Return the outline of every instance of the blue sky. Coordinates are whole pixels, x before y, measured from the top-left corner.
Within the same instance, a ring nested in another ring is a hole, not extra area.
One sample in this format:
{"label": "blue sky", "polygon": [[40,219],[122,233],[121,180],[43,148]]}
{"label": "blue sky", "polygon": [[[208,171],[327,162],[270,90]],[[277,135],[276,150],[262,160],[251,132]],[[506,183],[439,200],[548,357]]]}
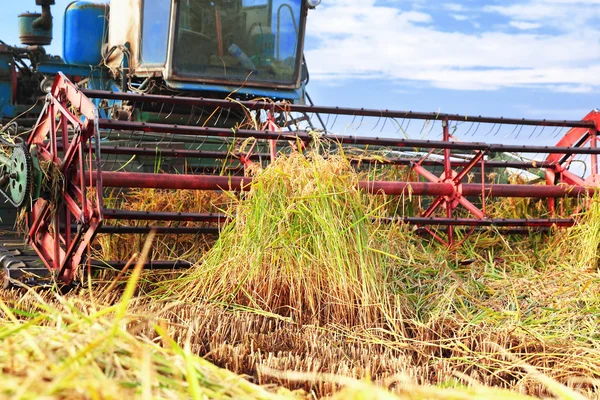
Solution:
{"label": "blue sky", "polygon": [[[311,73],[310,93],[316,103],[366,107],[523,117],[580,119],[592,109],[600,106],[598,92],[600,85],[600,0],[465,0],[461,2],[424,0],[323,0],[321,5],[309,14],[306,55]],[[34,0],[18,1],[3,0],[3,20],[0,26],[0,39],[17,45],[17,14],[36,9]],[[55,40],[49,51],[61,55],[62,12],[71,1],[57,0],[54,8]]]}
{"label": "blue sky", "polygon": [[600,29],[597,23],[600,16],[600,0],[449,1],[409,0],[324,0],[322,6],[310,14],[309,39],[306,52],[313,79],[311,90],[323,102],[405,109],[496,115],[553,118],[581,118],[592,109],[600,106],[597,90],[600,86]]}

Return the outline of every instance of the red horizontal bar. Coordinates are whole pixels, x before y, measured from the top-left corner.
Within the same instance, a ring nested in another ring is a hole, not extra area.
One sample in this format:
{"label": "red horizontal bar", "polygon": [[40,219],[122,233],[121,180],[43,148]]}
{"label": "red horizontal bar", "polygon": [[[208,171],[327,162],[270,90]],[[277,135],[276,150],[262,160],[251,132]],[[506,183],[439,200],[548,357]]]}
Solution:
{"label": "red horizontal bar", "polygon": [[[565,186],[537,185],[515,184],[485,184],[485,195],[489,197],[503,197],[526,198],[552,198],[569,197],[573,198],[588,195],[592,195],[598,191],[598,188],[579,186]],[[463,196],[470,197],[480,196],[482,193],[482,188],[481,184],[464,184],[462,191]]]}
{"label": "red horizontal bar", "polygon": [[[248,177],[176,174],[163,174],[120,172],[102,172],[102,181],[104,187],[140,188],[196,190],[249,190],[252,178]],[[593,194],[599,189],[582,186],[561,186],[539,185],[485,184],[485,195],[489,197],[547,198],[570,197],[576,197]],[[391,195],[409,194],[432,196],[451,196],[454,192],[452,184],[445,183],[388,181],[364,181],[359,183],[359,187],[371,193],[381,193]],[[472,197],[480,196],[482,192],[481,184],[463,184],[462,189],[463,196]]]}
{"label": "red horizontal bar", "polygon": [[137,188],[170,189],[177,190],[249,190],[249,185],[253,179],[249,177],[234,177],[207,175],[170,174],[135,173],[129,172],[106,172],[102,171],[102,187]]}
{"label": "red horizontal bar", "polygon": [[[120,172],[102,172],[102,182],[104,187],[142,188],[194,190],[249,190],[252,177],[234,177],[207,175],[163,174]],[[390,195],[398,195],[411,193],[415,195],[448,196],[453,194],[453,185],[446,183],[375,181],[365,181],[359,183],[359,187],[372,193],[377,193],[381,192]]]}

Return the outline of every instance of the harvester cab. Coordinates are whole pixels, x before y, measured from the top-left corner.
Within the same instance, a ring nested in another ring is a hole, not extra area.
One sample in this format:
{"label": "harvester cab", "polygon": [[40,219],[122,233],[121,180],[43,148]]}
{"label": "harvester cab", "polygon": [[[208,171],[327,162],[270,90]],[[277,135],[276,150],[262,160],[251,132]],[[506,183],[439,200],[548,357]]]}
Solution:
{"label": "harvester cab", "polygon": [[[36,0],[43,13],[24,13],[19,16],[20,37],[23,47],[10,46],[2,42],[0,49],[0,70],[5,72],[0,78],[3,95],[0,101],[0,118],[6,121],[29,110],[31,117],[40,113],[41,106],[30,108],[51,89],[56,73],[61,72],[81,87],[92,89],[224,98],[233,92],[239,98],[267,97],[271,99],[282,99],[296,103],[305,101],[304,88],[307,74],[303,62],[304,36],[308,9],[314,7],[314,0],[187,0],[183,1],[145,0],[120,0],[105,4],[75,1],[65,9],[63,33],[63,58],[46,55],[45,47],[52,42],[52,19],[50,8],[55,0]],[[110,102],[116,112],[133,111],[121,102]],[[128,117],[142,119],[143,114]]]}
{"label": "harvester cab", "polygon": [[169,2],[160,0],[126,0],[111,2],[107,48],[107,65],[114,70],[126,69],[132,85],[141,86],[141,90],[148,88],[151,79],[162,78],[166,89],[189,92],[221,93],[222,97],[234,91],[241,94],[299,101],[303,98],[303,59],[302,55],[308,3],[301,0],[190,0]]}

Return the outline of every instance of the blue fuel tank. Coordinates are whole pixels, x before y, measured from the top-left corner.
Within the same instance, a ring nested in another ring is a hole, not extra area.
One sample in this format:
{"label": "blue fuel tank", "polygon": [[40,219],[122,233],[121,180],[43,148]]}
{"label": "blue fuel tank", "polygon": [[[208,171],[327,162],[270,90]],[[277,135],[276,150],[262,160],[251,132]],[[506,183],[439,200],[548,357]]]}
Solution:
{"label": "blue fuel tank", "polygon": [[66,8],[64,19],[63,56],[67,64],[90,65],[98,65],[102,60],[101,52],[108,33],[108,5],[94,3],[83,1],[75,1]]}

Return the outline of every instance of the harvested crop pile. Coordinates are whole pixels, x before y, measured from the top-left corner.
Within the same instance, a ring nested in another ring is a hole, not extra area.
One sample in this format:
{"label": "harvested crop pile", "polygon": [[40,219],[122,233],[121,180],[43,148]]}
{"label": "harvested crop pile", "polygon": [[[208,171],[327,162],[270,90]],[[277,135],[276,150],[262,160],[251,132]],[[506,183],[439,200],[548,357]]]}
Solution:
{"label": "harvested crop pile", "polygon": [[327,160],[315,153],[308,157],[298,153],[279,159],[255,177],[250,192],[234,207],[235,219],[222,232],[218,241],[189,275],[172,283],[169,290],[190,301],[208,300],[214,302],[239,305],[274,313],[307,322],[357,324],[370,325],[380,323],[385,319],[391,306],[389,246],[381,226],[372,220],[383,215],[384,207],[371,207],[368,198],[357,188],[358,176],[344,157],[331,157]]}

